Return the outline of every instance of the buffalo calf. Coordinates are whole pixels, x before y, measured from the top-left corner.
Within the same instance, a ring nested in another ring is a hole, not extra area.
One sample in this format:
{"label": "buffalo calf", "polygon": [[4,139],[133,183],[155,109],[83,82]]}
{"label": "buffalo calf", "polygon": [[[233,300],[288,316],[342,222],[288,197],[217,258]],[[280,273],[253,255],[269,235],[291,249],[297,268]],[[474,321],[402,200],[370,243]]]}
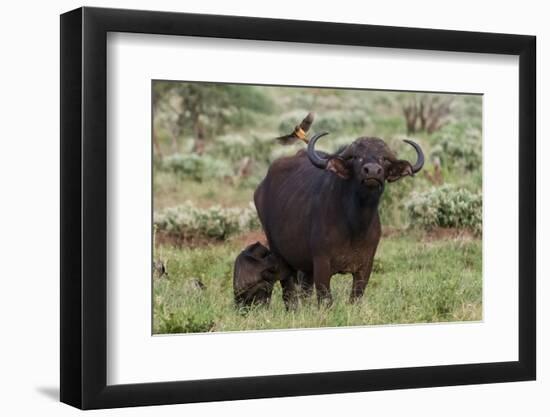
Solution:
{"label": "buffalo calf", "polygon": [[233,286],[234,292],[235,302],[238,307],[250,306],[254,304],[268,304],[270,300],[274,284],[278,277],[279,265],[276,257],[264,246],[258,242],[248,246],[237,256],[234,266]]}

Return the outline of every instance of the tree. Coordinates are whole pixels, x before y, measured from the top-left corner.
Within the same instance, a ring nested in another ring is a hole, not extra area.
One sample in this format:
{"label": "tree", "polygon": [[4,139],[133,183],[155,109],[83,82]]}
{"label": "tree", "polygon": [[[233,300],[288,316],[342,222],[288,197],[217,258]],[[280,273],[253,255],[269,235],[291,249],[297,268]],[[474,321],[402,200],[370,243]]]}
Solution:
{"label": "tree", "polygon": [[424,95],[412,94],[405,102],[402,106],[402,110],[406,121],[407,131],[408,134],[413,134],[417,132],[426,132],[430,134],[440,129],[448,122],[447,118],[451,113],[452,96],[445,98],[439,95],[422,94]]}
{"label": "tree", "polygon": [[158,138],[157,129],[159,125],[163,126],[170,136],[172,145],[172,152],[176,153],[179,150],[177,138],[181,132],[178,126],[177,119],[180,110],[178,104],[173,102],[175,98],[173,94],[178,83],[161,81],[157,81],[153,83],[152,94],[153,128],[153,141],[155,148],[155,153],[162,158],[162,153]]}
{"label": "tree", "polygon": [[[173,143],[177,143],[177,137],[186,131],[191,132],[194,139],[193,150],[200,154],[204,149],[205,144],[209,137],[221,133],[227,124],[240,125],[247,122],[244,113],[266,113],[273,109],[273,102],[260,90],[252,86],[190,82],[174,82],[156,81],[153,88],[153,106],[156,120],[164,125],[173,138]],[[173,152],[178,152],[175,146]]]}

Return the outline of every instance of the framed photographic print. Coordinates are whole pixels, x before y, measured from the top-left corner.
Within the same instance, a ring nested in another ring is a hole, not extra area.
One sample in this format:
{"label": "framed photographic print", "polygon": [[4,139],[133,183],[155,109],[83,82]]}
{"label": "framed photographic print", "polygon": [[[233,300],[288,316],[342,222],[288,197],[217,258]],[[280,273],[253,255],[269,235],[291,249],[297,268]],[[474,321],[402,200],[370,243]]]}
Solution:
{"label": "framed photographic print", "polygon": [[144,11],[82,8],[61,15],[61,401],[85,409],[533,380],[536,374],[535,259],[535,38],[531,36]]}

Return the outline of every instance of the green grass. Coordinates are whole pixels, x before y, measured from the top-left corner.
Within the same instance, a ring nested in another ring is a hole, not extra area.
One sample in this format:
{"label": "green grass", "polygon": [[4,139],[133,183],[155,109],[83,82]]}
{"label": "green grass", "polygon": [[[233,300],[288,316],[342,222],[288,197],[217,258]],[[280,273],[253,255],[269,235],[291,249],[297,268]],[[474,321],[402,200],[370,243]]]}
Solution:
{"label": "green grass", "polygon": [[[352,305],[348,303],[351,280],[349,275],[334,276],[331,283],[334,300],[332,307],[319,309],[314,298],[305,302],[294,311],[286,311],[282,302],[280,286],[276,285],[270,307],[258,307],[245,314],[236,310],[233,303],[232,282],[233,261],[244,245],[242,241],[227,242],[222,245],[212,245],[193,248],[181,248],[161,246],[156,249],[156,256],[166,263],[168,275],[154,280],[153,307],[154,311],[153,330],[154,334],[218,331],[231,331],[394,324],[482,320],[482,245],[480,239],[465,237],[436,240],[425,234],[413,232],[402,235],[383,238],[376,257],[374,270],[362,301]],[[205,284],[205,289],[197,288],[196,279]]]}
{"label": "green grass", "polygon": [[225,183],[224,180],[209,180],[201,183],[190,180],[180,179],[173,175],[166,173],[156,171],[154,175],[154,202],[155,210],[161,210],[165,208],[183,204],[190,199],[196,206],[205,208],[217,205],[225,207],[247,207],[252,200],[253,196],[253,190],[245,188],[241,188],[232,184]]}

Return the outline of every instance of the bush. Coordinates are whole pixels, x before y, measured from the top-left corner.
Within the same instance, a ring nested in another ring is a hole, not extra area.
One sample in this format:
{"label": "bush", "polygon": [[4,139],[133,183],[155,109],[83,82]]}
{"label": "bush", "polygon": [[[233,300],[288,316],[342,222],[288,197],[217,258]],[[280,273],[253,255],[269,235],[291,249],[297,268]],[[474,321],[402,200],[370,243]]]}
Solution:
{"label": "bush", "polygon": [[189,202],[183,205],[167,209],[154,214],[154,221],[155,227],[158,232],[165,232],[171,235],[175,235],[184,239],[207,238],[222,240],[226,239],[232,235],[258,229],[260,225],[255,208],[251,205],[246,208],[224,208],[216,206],[205,209],[198,208]]}
{"label": "bush", "polygon": [[229,102],[234,104],[234,107],[240,111],[249,111],[259,113],[269,113],[273,111],[275,107],[275,104],[271,96],[267,95],[262,87],[237,85],[230,85],[225,85],[225,89],[228,90]]}
{"label": "bush", "polygon": [[257,162],[268,165],[270,161],[270,156],[273,146],[276,142],[272,140],[261,140],[255,137],[248,137],[241,135],[224,135],[216,138],[215,146],[211,149],[210,153],[218,158],[228,160],[234,163],[240,162],[243,158],[248,157]]}
{"label": "bush", "polygon": [[[326,131],[335,135],[339,135],[346,132],[362,132],[370,122],[370,119],[365,110],[333,111],[326,111],[321,114],[317,115],[312,128],[317,132]],[[279,125],[278,130],[281,135],[291,133],[296,125],[301,122],[308,112],[304,111],[301,112],[293,112],[284,117]]]}
{"label": "bush", "polygon": [[446,185],[440,188],[434,188],[422,193],[413,193],[406,205],[407,212],[411,223],[422,227],[426,229],[431,229],[435,227],[454,228],[463,228],[468,229],[478,235],[482,233],[482,197],[481,193],[473,193],[463,188]]}
{"label": "bush", "polygon": [[433,149],[431,153],[432,159],[437,158],[441,161],[442,166],[451,168],[456,167],[467,172],[481,171],[482,157],[482,147],[481,132],[477,129],[473,127],[460,125],[456,125],[445,129],[435,138],[437,144]]}
{"label": "bush", "polygon": [[[294,130],[295,126],[299,124],[310,111],[306,109],[298,109],[291,112],[285,113],[281,118],[281,120],[278,126],[278,131],[280,135],[284,135],[289,134]],[[314,121],[314,125],[315,127],[318,121]]]}
{"label": "bush", "polygon": [[222,178],[233,175],[233,171],[230,164],[226,161],[214,158],[208,155],[186,154],[174,154],[164,158],[160,164],[159,169],[173,173],[184,179],[190,179],[201,182],[208,179],[217,178]]}
{"label": "bush", "polygon": [[408,222],[408,215],[405,208],[405,204],[408,200],[410,195],[413,191],[424,190],[431,186],[423,175],[417,175],[414,179],[408,178],[403,179],[393,184],[387,184],[381,199],[379,213],[383,225],[390,228],[402,228],[406,226]]}

